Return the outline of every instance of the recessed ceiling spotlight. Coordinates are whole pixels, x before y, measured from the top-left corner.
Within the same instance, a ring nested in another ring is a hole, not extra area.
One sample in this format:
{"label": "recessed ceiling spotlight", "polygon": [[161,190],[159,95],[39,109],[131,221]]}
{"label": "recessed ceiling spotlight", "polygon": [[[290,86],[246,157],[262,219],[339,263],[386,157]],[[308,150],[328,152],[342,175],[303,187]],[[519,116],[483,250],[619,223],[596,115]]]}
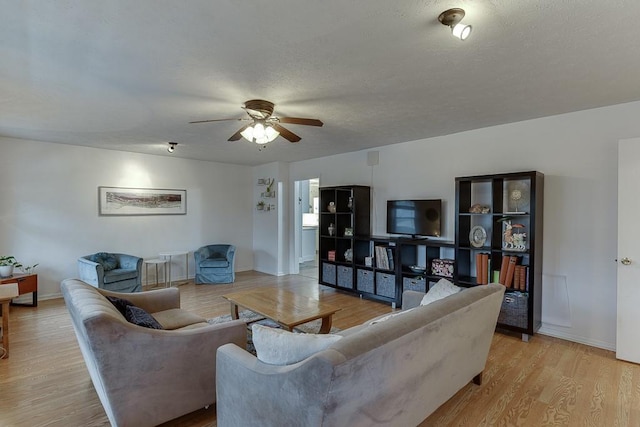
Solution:
{"label": "recessed ceiling spotlight", "polygon": [[452,32],[453,36],[462,40],[467,39],[471,32],[473,26],[469,25],[461,24],[460,21],[464,18],[465,14],[464,10],[460,8],[453,8],[447,10],[443,12],[439,15],[438,19],[442,24],[450,27]]}
{"label": "recessed ceiling spotlight", "polygon": [[176,142],[168,142],[168,146],[167,150],[169,153],[173,153],[174,152],[176,147],[179,144]]}

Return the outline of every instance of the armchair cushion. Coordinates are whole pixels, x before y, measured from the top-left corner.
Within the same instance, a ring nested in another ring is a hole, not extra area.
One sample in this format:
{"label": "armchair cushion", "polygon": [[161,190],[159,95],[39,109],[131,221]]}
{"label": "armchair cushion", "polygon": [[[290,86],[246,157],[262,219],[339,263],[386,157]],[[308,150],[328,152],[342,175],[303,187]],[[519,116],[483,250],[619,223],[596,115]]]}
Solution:
{"label": "armchair cushion", "polygon": [[104,252],[101,252],[94,254],[89,257],[90,260],[99,264],[102,265],[103,269],[105,272],[113,270],[118,267],[118,260],[116,256],[112,254]]}
{"label": "armchair cushion", "polygon": [[118,268],[119,269],[114,269],[109,271],[105,271],[104,279],[104,283],[111,283],[118,282],[123,280],[136,279],[138,274],[137,270],[126,270]]}
{"label": "armchair cushion", "polygon": [[229,261],[225,258],[212,258],[210,257],[200,262],[200,267],[208,268],[212,267],[217,268],[225,268],[229,266]]}

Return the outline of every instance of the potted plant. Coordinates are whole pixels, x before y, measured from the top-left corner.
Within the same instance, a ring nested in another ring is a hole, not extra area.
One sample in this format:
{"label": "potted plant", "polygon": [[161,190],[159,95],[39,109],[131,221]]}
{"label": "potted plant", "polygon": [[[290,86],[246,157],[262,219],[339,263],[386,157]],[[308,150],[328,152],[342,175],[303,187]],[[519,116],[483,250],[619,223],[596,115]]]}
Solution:
{"label": "potted plant", "polygon": [[10,277],[13,275],[13,271],[15,267],[19,268],[23,266],[16,260],[14,256],[2,256],[0,259],[0,277]]}

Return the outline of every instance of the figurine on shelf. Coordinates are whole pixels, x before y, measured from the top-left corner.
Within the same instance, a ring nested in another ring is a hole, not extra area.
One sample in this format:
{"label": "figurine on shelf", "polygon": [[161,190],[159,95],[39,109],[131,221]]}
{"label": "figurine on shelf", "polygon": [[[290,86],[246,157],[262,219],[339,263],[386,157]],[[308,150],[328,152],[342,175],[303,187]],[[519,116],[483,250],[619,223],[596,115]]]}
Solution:
{"label": "figurine on shelf", "polygon": [[330,223],[329,227],[328,228],[328,232],[329,236],[334,236],[335,234],[335,227],[333,223]]}
{"label": "figurine on shelf", "polygon": [[347,206],[350,211],[353,211],[353,197],[349,197],[348,199],[348,203]]}
{"label": "figurine on shelf", "polygon": [[330,202],[327,208],[330,213],[335,213],[336,211],[336,207],[334,202]]}

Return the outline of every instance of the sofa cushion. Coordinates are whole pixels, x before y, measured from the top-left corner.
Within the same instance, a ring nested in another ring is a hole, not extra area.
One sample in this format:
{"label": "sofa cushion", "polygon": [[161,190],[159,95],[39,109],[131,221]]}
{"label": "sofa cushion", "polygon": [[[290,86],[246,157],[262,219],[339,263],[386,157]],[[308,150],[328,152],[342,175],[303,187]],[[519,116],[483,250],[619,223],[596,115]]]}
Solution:
{"label": "sofa cushion", "polygon": [[152,313],[154,317],[161,325],[165,330],[173,330],[185,327],[190,325],[204,322],[206,324],[206,319],[199,316],[186,310],[175,308]]}
{"label": "sofa cushion", "polygon": [[89,257],[90,261],[92,261],[101,264],[105,272],[118,268],[118,260],[116,256],[112,254],[104,252],[100,252],[95,254],[94,254]]}
{"label": "sofa cushion", "polygon": [[294,333],[281,329],[268,327],[258,324],[252,324],[252,338],[256,351],[257,358],[264,363],[275,365],[288,365],[296,363],[320,351],[325,349],[343,337],[339,335],[329,334],[316,334]]}
{"label": "sofa cushion", "polygon": [[128,305],[125,309],[125,317],[127,321],[136,325],[152,329],[163,329],[162,325],[156,321],[154,317],[143,309],[139,307],[132,305]]}
{"label": "sofa cushion", "polygon": [[455,285],[449,281],[445,279],[440,279],[427,293],[423,298],[420,305],[427,305],[433,302],[459,292],[463,289]]}
{"label": "sofa cushion", "polygon": [[209,268],[225,268],[229,266],[229,261],[225,258],[215,257],[210,257],[200,262],[200,267]]}
{"label": "sofa cushion", "polygon": [[137,270],[129,270],[121,269],[117,268],[109,271],[105,271],[104,279],[104,283],[112,283],[120,281],[132,279],[136,279],[138,275]]}

